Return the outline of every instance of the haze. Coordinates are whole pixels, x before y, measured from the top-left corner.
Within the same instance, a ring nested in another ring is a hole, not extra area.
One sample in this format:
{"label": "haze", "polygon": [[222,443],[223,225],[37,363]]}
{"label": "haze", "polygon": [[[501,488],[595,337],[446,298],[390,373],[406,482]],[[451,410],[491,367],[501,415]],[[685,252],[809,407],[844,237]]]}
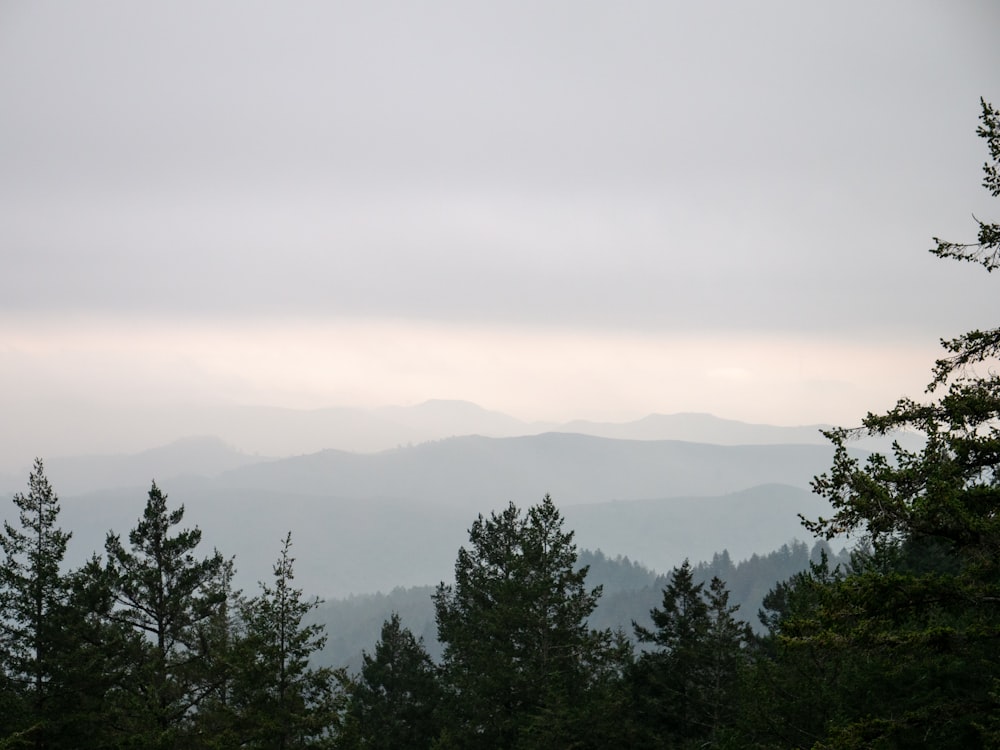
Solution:
{"label": "haze", "polygon": [[937,261],[926,252],[934,235],[963,241],[975,235],[972,213],[988,213],[981,181],[982,146],[975,134],[980,96],[1000,103],[999,7],[993,2],[686,3],[430,2],[1,3],[0,12],[0,431],[6,466],[23,467],[36,454],[142,449],[183,435],[137,428],[137,414],[232,404],[291,407],[411,405],[433,398],[466,400],[528,420],[633,419],[651,413],[695,411],[768,424],[857,423],[864,412],[887,408],[901,395],[920,396],[941,338],[987,324],[995,315],[996,290],[981,269]]}

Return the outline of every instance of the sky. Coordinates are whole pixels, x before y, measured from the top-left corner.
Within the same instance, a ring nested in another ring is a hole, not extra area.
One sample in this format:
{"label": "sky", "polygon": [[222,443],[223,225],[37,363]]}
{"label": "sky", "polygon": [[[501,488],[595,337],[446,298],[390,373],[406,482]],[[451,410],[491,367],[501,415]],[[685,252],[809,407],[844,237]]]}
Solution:
{"label": "sky", "polygon": [[184,404],[260,404],[298,408],[416,404],[428,399],[463,399],[528,420],[629,420],[653,413],[697,411],[768,424],[857,423],[866,412],[885,410],[901,395],[920,397],[941,338],[996,323],[997,281],[978,267],[934,259],[931,237],[972,240],[975,215],[996,220],[996,204],[981,186],[985,144],[976,137],[980,96],[1000,104],[1000,6],[992,0],[837,2],[463,0],[76,2],[0,0],[0,403],[2,444],[41,454],[73,413],[107,414],[91,430],[96,438],[131,408]]}

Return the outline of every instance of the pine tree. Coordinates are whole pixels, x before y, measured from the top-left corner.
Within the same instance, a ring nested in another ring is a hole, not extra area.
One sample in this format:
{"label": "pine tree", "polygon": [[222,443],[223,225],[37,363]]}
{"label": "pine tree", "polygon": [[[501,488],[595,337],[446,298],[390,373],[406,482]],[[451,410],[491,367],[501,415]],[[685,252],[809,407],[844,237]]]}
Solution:
{"label": "pine tree", "polygon": [[5,556],[0,575],[0,655],[3,659],[4,702],[11,713],[24,712],[17,728],[28,731],[35,748],[49,747],[65,689],[63,660],[68,650],[69,633],[65,630],[68,583],[60,568],[71,536],[56,526],[60,509],[58,498],[45,475],[42,459],[36,459],[29,477],[29,492],[14,494],[13,501],[18,508],[19,527],[6,522],[0,540]]}
{"label": "pine tree", "polygon": [[330,669],[310,666],[309,658],[323,648],[326,638],[323,624],[304,622],[307,614],[319,605],[319,600],[304,600],[301,590],[294,588],[294,559],[291,555],[291,533],[284,538],[280,556],[273,569],[273,585],[260,584],[260,592],[253,598],[241,600],[238,606],[239,631],[236,638],[233,677],[227,700],[240,746],[254,749],[283,750],[331,746],[343,709],[343,697],[338,689],[341,675]]}
{"label": "pine tree", "polygon": [[176,748],[188,746],[195,712],[211,692],[213,680],[207,637],[210,626],[225,601],[218,584],[226,563],[218,551],[200,561],[194,555],[202,537],[199,529],[183,529],[171,535],[171,529],[182,522],[184,509],[168,510],[165,496],[153,482],[142,517],[129,535],[129,549],[124,546],[117,535],[109,534],[106,543],[107,562],[106,577],[113,601],[108,632],[128,633],[132,637],[119,640],[131,664],[127,683],[121,684],[115,694],[116,715],[113,720],[121,735],[137,746],[156,748]]}
{"label": "pine tree", "polygon": [[748,626],[734,617],[738,607],[729,605],[729,593],[721,579],[713,576],[707,592],[703,583],[695,584],[691,564],[686,560],[679,568],[675,568],[663,593],[662,607],[650,611],[654,629],[633,624],[640,643],[651,644],[652,648],[641,655],[632,672],[633,691],[638,714],[637,722],[644,730],[645,742],[652,747],[664,743],[679,745],[716,746],[735,723],[738,689],[750,634]]}
{"label": "pine tree", "polygon": [[739,605],[729,605],[729,593],[724,582],[719,577],[712,577],[707,594],[708,616],[709,621],[705,640],[706,656],[704,664],[703,687],[705,716],[708,726],[707,738],[709,746],[716,747],[730,733],[738,715],[740,698],[740,686],[748,660],[747,648],[752,639],[749,625],[735,616],[739,609]]}
{"label": "pine tree", "polygon": [[672,571],[668,585],[663,589],[662,606],[649,611],[654,630],[632,623],[639,643],[652,644],[653,650],[642,653],[633,669],[631,678],[638,715],[637,722],[645,730],[647,744],[658,745],[663,742],[679,742],[702,735],[698,725],[701,713],[701,675],[704,657],[703,649],[709,626],[708,608],[703,596],[704,583],[695,584],[689,560]]}
{"label": "pine tree", "polygon": [[444,644],[444,671],[448,698],[445,716],[449,743],[484,748],[536,747],[539,725],[561,726],[560,736],[548,738],[549,746],[584,746],[580,724],[565,719],[574,711],[586,710],[600,665],[610,651],[611,633],[590,631],[586,620],[595,607],[601,589],[585,589],[586,568],[576,569],[576,551],[571,532],[562,531],[563,519],[549,496],[524,514],[512,504],[487,518],[479,516],[469,531],[470,546],[459,549],[454,585],[440,585],[434,597],[440,641]]}
{"label": "pine tree", "polygon": [[831,648],[821,637],[817,615],[832,588],[845,576],[839,567],[831,569],[825,554],[821,553],[819,560],[810,564],[809,568],[774,586],[765,597],[758,617],[768,632],[754,640],[752,648],[753,662],[741,691],[739,733],[744,746],[770,748],[811,747],[825,736],[828,723],[841,712],[846,703],[845,681],[849,680],[850,660],[842,650]]}
{"label": "pine tree", "polygon": [[[808,528],[828,538],[847,532],[865,536],[873,552],[846,578],[830,587],[812,619],[821,627],[812,639],[855,656],[856,662],[878,664],[879,670],[865,673],[850,686],[854,696],[878,694],[878,701],[863,708],[860,696],[831,724],[830,741],[839,747],[868,747],[878,744],[973,748],[988,745],[993,734],[989,727],[998,709],[1000,616],[1000,388],[1000,375],[995,374],[1000,352],[1000,328],[973,331],[942,343],[948,354],[936,362],[926,404],[905,397],[883,415],[868,414],[863,423],[868,433],[882,435],[899,430],[916,431],[926,438],[922,449],[910,451],[895,444],[891,455],[875,454],[862,462],[848,453],[846,445],[854,430],[837,429],[827,433],[836,448],[832,469],[814,480],[814,490],[829,501],[834,511],[830,518],[807,523]],[[979,221],[978,242],[961,244],[936,240],[935,255],[980,263],[989,271],[1000,268],[1000,225]],[[1000,197],[1000,114],[983,100],[979,135],[987,141],[989,153],[983,184],[994,197]]]}
{"label": "pine tree", "polygon": [[351,690],[348,716],[352,723],[352,741],[343,747],[370,748],[374,750],[394,750],[398,748],[429,748],[440,732],[439,709],[442,693],[438,672],[420,641],[407,629],[401,625],[399,615],[395,613],[384,623],[373,655],[364,653],[361,672]]}

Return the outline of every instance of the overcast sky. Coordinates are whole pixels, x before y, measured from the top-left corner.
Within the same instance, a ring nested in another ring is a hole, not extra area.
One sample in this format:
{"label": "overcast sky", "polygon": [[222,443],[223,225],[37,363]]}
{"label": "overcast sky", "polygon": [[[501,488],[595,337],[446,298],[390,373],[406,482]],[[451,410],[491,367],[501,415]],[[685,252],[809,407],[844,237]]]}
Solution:
{"label": "overcast sky", "polygon": [[418,403],[429,398],[462,398],[527,419],[631,419],[651,412],[708,411],[725,417],[772,423],[852,422],[903,395],[919,396],[941,337],[996,323],[998,282],[980,269],[930,257],[931,237],[974,238],[973,214],[997,218],[980,173],[986,150],[975,134],[980,96],[1000,104],[1000,5],[994,1],[680,2],[511,1],[65,2],[0,0],[0,404],[8,437],[42,411],[51,425],[75,404],[257,403],[297,407]]}

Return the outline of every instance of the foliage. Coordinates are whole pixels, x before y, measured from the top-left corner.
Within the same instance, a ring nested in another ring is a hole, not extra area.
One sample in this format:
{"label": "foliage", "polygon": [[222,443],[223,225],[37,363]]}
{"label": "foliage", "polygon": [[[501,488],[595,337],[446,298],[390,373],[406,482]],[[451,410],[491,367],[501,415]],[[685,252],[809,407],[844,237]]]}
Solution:
{"label": "foliage", "polygon": [[[977,243],[957,243],[934,238],[935,246],[931,251],[940,257],[969,261],[983,265],[988,272],[1000,268],[1000,224],[983,222],[976,218],[979,229]],[[986,141],[990,159],[983,165],[984,177],[982,185],[988,190],[993,197],[1000,197],[1000,112],[982,98],[980,102],[982,112],[980,116],[981,124],[976,133]]]}
{"label": "foliage", "polygon": [[470,546],[459,549],[453,586],[440,585],[434,597],[440,639],[444,645],[444,672],[448,690],[446,714],[452,742],[484,748],[530,746],[539,741],[538,727],[560,727],[557,738],[545,737],[563,747],[579,741],[574,724],[563,719],[584,707],[612,647],[612,634],[589,630],[586,620],[595,607],[601,589],[585,589],[586,568],[576,569],[576,551],[571,532],[562,531],[563,519],[548,495],[524,514],[512,504],[487,518],[480,516],[469,529]]}
{"label": "foliage", "polygon": [[[844,656],[849,664],[872,664],[841,691],[839,715],[830,718],[827,738],[816,747],[867,747],[877,744],[921,744],[939,747],[975,747],[989,744],[997,706],[995,678],[1000,666],[996,644],[1000,636],[1000,380],[993,370],[1000,347],[1000,329],[971,332],[942,344],[950,355],[937,361],[928,394],[945,389],[927,404],[904,398],[883,415],[868,414],[863,429],[880,436],[895,430],[913,430],[926,437],[922,449],[908,452],[895,443],[891,457],[875,453],[863,463],[847,454],[846,443],[853,431],[838,429],[828,434],[836,449],[832,469],[814,480],[814,489],[832,504],[833,516],[806,525],[827,538],[843,532],[860,534],[871,544],[871,555],[859,559],[851,575],[830,583],[812,611],[813,633],[798,636]],[[936,240],[936,255],[978,262],[989,271],[998,268],[999,226],[979,221],[979,242],[964,245]],[[990,154],[984,184],[994,197],[999,196],[1000,134],[997,111],[984,102],[979,135],[987,140]],[[862,707],[861,695],[879,694],[878,703]]]}
{"label": "foliage", "polygon": [[443,695],[437,670],[420,641],[407,629],[401,625],[399,615],[394,613],[384,623],[373,655],[364,652],[361,673],[350,689],[348,741],[342,741],[338,746],[390,750],[404,747],[429,748],[441,731],[438,709]]}
{"label": "foliage", "polygon": [[832,569],[823,553],[808,569],[775,586],[765,598],[759,617],[767,632],[752,642],[753,666],[741,682],[741,700],[738,731],[744,747],[786,748],[811,746],[825,736],[827,725],[841,710],[848,670],[843,649],[835,648],[820,636],[822,629],[816,616],[832,587],[845,576],[840,565]]}
{"label": "foliage", "polygon": [[337,676],[332,669],[311,667],[309,657],[323,647],[325,639],[323,625],[303,623],[303,619],[319,603],[314,600],[303,600],[302,591],[293,587],[294,560],[291,556],[291,533],[284,538],[280,556],[273,568],[273,585],[260,584],[260,593],[253,598],[240,600],[238,606],[240,629],[235,637],[233,662],[235,671],[229,688],[228,703],[234,719],[234,733],[241,748],[296,748],[329,747],[342,708]]}
{"label": "foliage", "polygon": [[5,730],[20,729],[40,747],[49,744],[57,732],[61,711],[67,703],[66,657],[70,651],[71,632],[67,630],[66,607],[69,594],[68,580],[60,570],[70,536],[56,525],[60,509],[58,498],[45,475],[43,461],[36,459],[29,477],[29,493],[15,493],[13,501],[18,510],[19,527],[5,522],[0,541],[5,557],[0,573],[0,639],[3,674],[3,702],[8,723],[19,713],[22,719]]}
{"label": "foliage", "polygon": [[717,577],[712,579],[706,592],[704,583],[695,583],[691,566],[687,560],[675,570],[663,591],[662,606],[650,612],[654,630],[633,624],[639,641],[653,646],[642,654],[632,671],[631,680],[637,715],[636,720],[647,746],[718,744],[733,724],[738,699],[737,690],[741,670],[746,661],[745,647],[751,637],[749,627],[733,617],[738,607],[729,605],[729,595],[724,583]]}
{"label": "foliage", "polygon": [[105,574],[113,604],[109,612],[109,625],[120,629],[119,645],[128,649],[131,666],[127,682],[120,685],[115,697],[118,730],[133,743],[153,747],[180,747],[188,744],[193,714],[211,690],[213,677],[207,646],[207,629],[224,602],[217,585],[226,563],[218,552],[198,561],[193,554],[202,537],[199,529],[183,529],[172,535],[170,530],[182,521],[184,509],[167,510],[166,497],[153,482],[141,519],[130,533],[128,549],[117,535],[109,533],[106,543],[107,563]]}

